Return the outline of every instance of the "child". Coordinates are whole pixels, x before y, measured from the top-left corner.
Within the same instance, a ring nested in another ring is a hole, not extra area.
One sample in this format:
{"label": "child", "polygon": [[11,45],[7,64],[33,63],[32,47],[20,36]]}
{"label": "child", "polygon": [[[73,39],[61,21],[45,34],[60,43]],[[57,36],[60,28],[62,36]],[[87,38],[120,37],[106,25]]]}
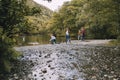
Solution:
{"label": "child", "polygon": [[70,36],[69,32],[70,32],[68,28],[66,30],[66,45],[68,42],[71,43]]}
{"label": "child", "polygon": [[49,35],[51,36],[51,40],[50,38],[51,44],[56,44],[56,38],[53,34]]}
{"label": "child", "polygon": [[81,36],[81,30],[78,30],[78,40],[80,40]]}

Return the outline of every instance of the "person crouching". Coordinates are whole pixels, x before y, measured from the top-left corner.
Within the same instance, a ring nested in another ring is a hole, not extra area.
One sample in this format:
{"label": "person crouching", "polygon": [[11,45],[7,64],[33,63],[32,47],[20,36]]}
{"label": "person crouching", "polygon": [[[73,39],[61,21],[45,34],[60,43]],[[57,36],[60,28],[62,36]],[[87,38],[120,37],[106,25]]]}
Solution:
{"label": "person crouching", "polygon": [[50,40],[51,44],[56,44],[56,37],[52,34],[50,35],[51,39]]}

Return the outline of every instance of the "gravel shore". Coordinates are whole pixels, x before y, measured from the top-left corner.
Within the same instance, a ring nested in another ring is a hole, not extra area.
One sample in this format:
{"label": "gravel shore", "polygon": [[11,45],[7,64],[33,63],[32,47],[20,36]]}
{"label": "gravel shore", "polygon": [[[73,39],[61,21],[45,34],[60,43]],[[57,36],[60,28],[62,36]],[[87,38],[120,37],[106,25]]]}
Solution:
{"label": "gravel shore", "polygon": [[[20,59],[20,60],[25,61],[31,61],[31,63],[27,63],[29,64],[25,66],[31,66],[30,72],[25,78],[24,76],[24,80],[28,80],[33,78],[33,80],[83,80],[80,66],[82,65],[80,64],[85,64],[88,60],[84,55],[89,53],[85,51],[90,49],[89,48],[93,47],[94,46],[103,45],[109,42],[111,40],[89,40],[83,41],[73,40],[72,42],[67,44],[65,43],[56,44],[52,45],[52,44],[41,45],[29,46],[15,47],[16,50],[22,52],[23,56]],[[30,64],[32,63],[32,67]],[[18,77],[19,79],[19,74]]]}

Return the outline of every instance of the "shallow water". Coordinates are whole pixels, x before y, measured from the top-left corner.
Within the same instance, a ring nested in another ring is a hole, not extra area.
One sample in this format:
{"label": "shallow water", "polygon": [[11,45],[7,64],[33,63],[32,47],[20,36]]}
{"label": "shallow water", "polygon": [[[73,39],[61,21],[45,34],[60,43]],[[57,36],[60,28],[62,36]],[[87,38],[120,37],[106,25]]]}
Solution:
{"label": "shallow water", "polygon": [[120,74],[120,64],[120,47],[116,47],[100,46],[83,46],[71,44],[66,45],[62,44],[58,44],[54,45],[46,45],[40,46],[24,47],[20,47],[15,49],[23,53],[23,57],[22,55],[19,59],[21,61],[17,62],[16,61],[16,66],[13,70],[9,78],[9,80],[115,80],[113,79],[119,80]]}
{"label": "shallow water", "polygon": [[[50,36],[48,35],[30,35],[26,36],[22,36],[16,37],[16,41],[18,41],[15,43],[21,46],[32,45],[36,43],[39,44],[49,44],[50,43],[49,39],[50,41]],[[61,37],[57,36],[56,39],[57,43],[65,42],[65,36]],[[77,37],[71,37],[72,40],[77,39]]]}

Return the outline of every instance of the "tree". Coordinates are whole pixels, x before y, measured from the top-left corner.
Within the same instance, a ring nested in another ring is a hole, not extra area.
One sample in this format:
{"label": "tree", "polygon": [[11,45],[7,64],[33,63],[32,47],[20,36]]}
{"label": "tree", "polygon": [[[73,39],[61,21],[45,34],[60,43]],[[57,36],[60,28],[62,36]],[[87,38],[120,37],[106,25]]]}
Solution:
{"label": "tree", "polygon": [[0,0],[0,66],[1,64],[0,69],[0,79],[6,80],[4,79],[8,78],[4,75],[9,72],[10,72],[11,69],[13,65],[13,61],[16,60],[19,54],[13,49],[14,43],[15,41],[14,36],[19,33],[19,32],[21,28],[17,25],[21,25],[20,24],[25,22],[24,16],[26,15],[26,11],[25,13],[26,7],[27,9],[25,2],[27,1],[25,0]]}
{"label": "tree", "polygon": [[0,25],[2,29],[3,29],[2,34],[4,34],[9,37],[10,37],[14,36],[12,35],[16,33],[13,33],[14,29],[15,29],[18,28],[18,31],[19,29],[17,26],[17,24],[22,23],[20,22],[24,22],[24,15],[26,15],[25,10],[25,0],[18,0],[20,1],[16,0],[1,0],[0,3],[1,3],[0,6],[0,13],[1,11],[0,16]]}
{"label": "tree", "polygon": [[[90,22],[89,23],[91,27],[92,33],[97,34],[98,32],[99,36],[98,35],[94,35],[94,37],[103,38],[117,38],[119,30],[118,29],[118,23],[119,25],[118,18],[119,16],[117,14],[117,10],[119,9],[115,8],[116,6],[115,2],[112,0],[103,0],[99,1],[101,0],[98,0],[94,1],[90,1],[88,2],[90,6],[88,10],[93,15],[90,19],[89,17],[90,21],[89,19]],[[97,29],[96,32],[93,32],[93,29],[97,28],[95,29]],[[117,6],[118,8],[118,5]],[[93,26],[95,27],[92,27]]]}
{"label": "tree", "polygon": [[[119,20],[120,14],[120,1],[116,0],[72,0],[71,2],[65,3],[64,4],[60,10],[59,9],[58,14],[60,14],[61,19],[62,17],[63,22],[63,24],[62,22],[64,29],[67,26],[73,30],[72,32],[78,32],[76,31],[83,26],[87,29],[87,33],[92,37],[90,38],[104,38],[102,39],[111,38],[117,38],[120,34],[120,18]],[[58,19],[57,22],[60,22]],[[74,33],[75,36],[76,33]],[[53,17],[55,18],[54,15]]]}

